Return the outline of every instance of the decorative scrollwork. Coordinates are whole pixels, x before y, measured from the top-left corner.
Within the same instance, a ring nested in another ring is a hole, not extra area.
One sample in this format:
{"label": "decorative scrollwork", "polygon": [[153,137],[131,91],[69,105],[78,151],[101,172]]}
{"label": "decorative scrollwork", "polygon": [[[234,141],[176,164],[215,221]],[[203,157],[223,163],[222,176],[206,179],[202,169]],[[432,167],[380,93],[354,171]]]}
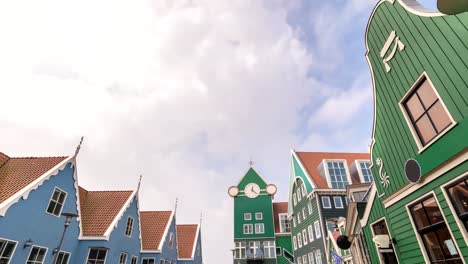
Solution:
{"label": "decorative scrollwork", "polygon": [[[392,31],[386,41],[380,53],[380,56],[383,60],[386,72],[388,72],[391,70],[391,66],[389,65],[389,61],[392,60],[395,55],[397,51],[397,50],[402,51],[405,47],[405,46],[398,35],[397,37],[396,31]],[[392,44],[394,45],[391,51],[387,57],[385,57]]]}
{"label": "decorative scrollwork", "polygon": [[379,175],[381,182],[381,183],[385,188],[389,187],[390,184],[389,177],[386,172],[383,171],[383,165],[384,167],[383,161],[381,158],[377,158],[376,160],[376,164],[379,168]]}

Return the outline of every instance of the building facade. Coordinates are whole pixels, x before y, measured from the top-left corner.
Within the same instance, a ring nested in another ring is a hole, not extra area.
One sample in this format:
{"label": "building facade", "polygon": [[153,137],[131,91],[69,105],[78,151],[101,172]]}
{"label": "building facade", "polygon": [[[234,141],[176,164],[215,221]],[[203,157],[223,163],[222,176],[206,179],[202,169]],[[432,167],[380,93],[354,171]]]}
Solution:
{"label": "building facade", "polygon": [[325,263],[330,259],[329,232],[338,231],[338,220],[346,215],[348,200],[346,196],[346,187],[351,184],[358,184],[362,182],[371,182],[373,178],[368,168],[370,162],[368,153],[336,153],[314,152],[298,152],[291,150],[291,167],[288,215],[292,223],[292,239],[295,259],[297,264]]}
{"label": "building facade", "polygon": [[365,211],[360,222],[368,248],[371,263],[465,263],[468,256],[467,242],[468,210],[467,186],[468,168],[468,123],[466,119],[468,112],[468,41],[468,12],[455,15],[446,15],[426,10],[413,1],[403,0],[383,0],[378,2],[370,17],[366,31],[366,55],[370,68],[373,82],[375,110],[374,117],[373,140],[371,149],[372,169],[376,180],[370,191]]}
{"label": "building facade", "polygon": [[149,264],[202,263],[201,246],[201,235],[197,235],[198,255],[192,259],[178,260],[178,250],[175,211],[151,212],[141,212],[138,207],[139,189],[124,191],[89,191],[78,185],[76,158],[79,147],[73,156],[65,157],[39,157],[17,158],[0,153],[0,263],[22,263],[33,264],[52,263],[57,264],[78,263],[101,264],[107,263],[132,264]]}
{"label": "building facade", "polygon": [[228,191],[229,195],[234,198],[234,237],[233,264],[256,263],[293,263],[293,259],[290,236],[290,224],[286,216],[287,203],[273,203],[273,197],[276,192],[276,186],[272,184],[268,184],[251,166],[247,172],[236,186],[231,186]]}

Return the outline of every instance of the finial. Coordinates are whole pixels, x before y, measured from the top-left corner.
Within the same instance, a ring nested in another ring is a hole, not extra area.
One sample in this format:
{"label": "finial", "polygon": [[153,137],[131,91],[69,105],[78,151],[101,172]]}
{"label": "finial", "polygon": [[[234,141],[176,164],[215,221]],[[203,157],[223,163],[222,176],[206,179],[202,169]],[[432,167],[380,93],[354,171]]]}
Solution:
{"label": "finial", "polygon": [[176,196],[175,205],[175,211],[177,211],[178,202],[178,198]]}
{"label": "finial", "polygon": [[76,149],[75,152],[75,156],[77,156],[81,148],[82,142],[83,144],[84,136],[82,136],[80,140],[79,144]]}
{"label": "finial", "polygon": [[142,174],[140,174],[139,177],[138,185],[137,190],[139,192],[141,184],[142,178]]}
{"label": "finial", "polygon": [[251,167],[255,164],[254,163],[252,159],[252,157],[250,157],[249,164],[250,168]]}
{"label": "finial", "polygon": [[202,224],[203,216],[203,212],[200,212],[200,227]]}

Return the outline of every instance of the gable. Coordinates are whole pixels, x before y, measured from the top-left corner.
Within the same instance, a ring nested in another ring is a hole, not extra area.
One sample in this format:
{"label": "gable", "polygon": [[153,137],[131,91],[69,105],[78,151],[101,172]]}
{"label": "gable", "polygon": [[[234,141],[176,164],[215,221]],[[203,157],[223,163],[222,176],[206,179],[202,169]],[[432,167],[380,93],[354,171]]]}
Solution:
{"label": "gable", "polygon": [[265,188],[267,184],[265,180],[251,167],[250,167],[246,174],[242,178],[237,186],[240,190],[243,190],[248,183],[254,183],[258,184],[261,189],[263,189]]}

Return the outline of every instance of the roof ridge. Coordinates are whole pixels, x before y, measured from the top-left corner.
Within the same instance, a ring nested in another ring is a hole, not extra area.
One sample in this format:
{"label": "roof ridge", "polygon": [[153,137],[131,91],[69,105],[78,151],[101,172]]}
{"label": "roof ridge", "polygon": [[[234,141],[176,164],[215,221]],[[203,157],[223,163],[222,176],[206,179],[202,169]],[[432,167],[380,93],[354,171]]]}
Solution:
{"label": "roof ridge", "polygon": [[132,192],[135,190],[87,190],[87,192],[92,192],[90,193],[95,192]]}
{"label": "roof ridge", "polygon": [[173,212],[173,210],[156,210],[144,211],[140,210],[140,213],[144,213],[155,212]]}
{"label": "roof ridge", "polygon": [[39,159],[56,158],[64,158],[64,159],[69,157],[71,156],[24,156],[22,157],[8,157],[11,159]]}
{"label": "roof ridge", "polygon": [[178,224],[175,226],[197,226],[200,224]]}

